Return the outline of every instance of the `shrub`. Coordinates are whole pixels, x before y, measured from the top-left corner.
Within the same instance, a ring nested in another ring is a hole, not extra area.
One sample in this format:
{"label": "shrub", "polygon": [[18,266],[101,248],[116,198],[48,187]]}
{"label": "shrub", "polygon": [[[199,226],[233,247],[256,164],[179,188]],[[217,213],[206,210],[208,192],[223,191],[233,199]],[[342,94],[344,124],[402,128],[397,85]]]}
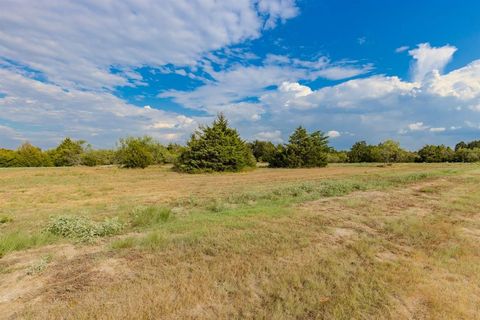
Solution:
{"label": "shrub", "polygon": [[123,226],[117,218],[107,219],[102,222],[94,222],[84,217],[78,216],[59,216],[51,218],[50,222],[46,230],[52,234],[85,242],[91,241],[97,237],[101,237],[116,234],[122,230]]}
{"label": "shrub", "polygon": [[83,144],[86,142],[81,140],[75,141],[67,137],[53,150],[50,150],[49,152],[53,160],[55,166],[73,166],[81,164],[81,156],[84,151]]}
{"label": "shrub", "polygon": [[454,160],[454,152],[451,148],[444,145],[426,145],[418,151],[418,157],[419,155],[418,161],[423,162],[448,162]]}
{"label": "shrub", "polygon": [[27,142],[25,142],[17,149],[16,154],[16,165],[20,167],[45,167],[52,166],[53,163],[48,154],[43,152],[40,148],[34,146]]}
{"label": "shrub", "polygon": [[273,157],[275,153],[275,146],[272,142],[268,141],[264,141],[254,140],[254,141],[248,144],[251,149],[254,156],[258,162],[271,162]]}
{"label": "shrub", "polygon": [[272,159],[270,166],[275,167],[287,167],[291,168],[308,167],[323,167],[327,165],[327,155],[330,149],[328,146],[328,137],[320,131],[316,131],[310,134],[302,127],[298,127],[290,137],[288,144],[278,146]]}
{"label": "shrub", "polygon": [[467,148],[460,148],[455,150],[455,156],[454,154],[455,161],[460,162],[476,162],[480,161],[480,148],[475,148],[471,149]]}
{"label": "shrub", "polygon": [[182,153],[175,164],[175,168],[180,171],[189,173],[206,172],[223,172],[228,171],[233,172],[240,171],[246,168],[254,167],[256,163],[253,155],[250,149],[240,137],[237,131],[228,126],[228,121],[221,113],[209,128],[209,126],[202,127],[192,135],[187,144],[187,148]]}
{"label": "shrub", "polygon": [[372,151],[373,146],[367,145],[368,144],[364,141],[359,141],[354,144],[351,148],[351,149],[348,153],[348,161],[351,163],[372,162],[373,162],[373,158]]}
{"label": "shrub", "polygon": [[119,143],[120,145],[116,153],[116,158],[118,163],[122,166],[126,168],[145,168],[150,165],[154,163],[154,156],[152,153],[152,146],[150,145],[152,140],[150,137],[145,136],[145,137],[136,138],[134,137],[128,137],[124,139],[120,139]]}
{"label": "shrub", "polygon": [[18,166],[17,163],[16,151],[5,149],[0,149],[0,167],[14,167]]}
{"label": "shrub", "polygon": [[337,151],[331,150],[327,155],[327,162],[330,163],[346,163],[348,160],[348,156],[346,151]]}
{"label": "shrub", "polygon": [[170,219],[171,214],[171,210],[168,208],[153,206],[147,207],[139,207],[134,209],[131,213],[131,220],[132,226],[137,227],[143,227],[160,224],[165,222]]}
{"label": "shrub", "polygon": [[113,150],[98,150],[88,149],[82,154],[81,159],[81,164],[86,166],[109,165],[113,164],[115,159],[115,154]]}

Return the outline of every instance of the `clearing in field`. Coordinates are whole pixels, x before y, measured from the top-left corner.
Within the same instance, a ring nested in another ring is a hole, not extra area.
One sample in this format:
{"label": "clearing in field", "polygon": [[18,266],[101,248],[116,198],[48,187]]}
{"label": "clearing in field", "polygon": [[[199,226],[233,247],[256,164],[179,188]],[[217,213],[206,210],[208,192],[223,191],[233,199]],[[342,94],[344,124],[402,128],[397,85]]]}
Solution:
{"label": "clearing in field", "polygon": [[210,319],[214,318],[301,319],[477,319],[480,311],[480,166],[473,164],[397,164],[390,167],[371,165],[335,165],[320,169],[259,169],[245,173],[189,175],[175,173],[164,167],[154,167],[143,170],[124,170],[112,167],[72,168],[1,169],[0,177],[0,318],[9,319],[159,319]]}

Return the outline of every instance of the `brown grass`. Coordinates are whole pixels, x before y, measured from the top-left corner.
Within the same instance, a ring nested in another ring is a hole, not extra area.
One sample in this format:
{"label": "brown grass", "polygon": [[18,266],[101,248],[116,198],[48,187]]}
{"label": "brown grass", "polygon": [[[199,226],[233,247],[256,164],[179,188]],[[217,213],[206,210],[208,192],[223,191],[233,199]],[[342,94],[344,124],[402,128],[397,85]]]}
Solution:
{"label": "brown grass", "polygon": [[[480,244],[480,170],[475,166],[455,165],[456,173],[445,178],[441,173],[424,181],[351,193],[346,195],[299,202],[266,201],[230,208],[205,212],[187,207],[173,220],[90,245],[73,245],[59,244],[6,255],[0,260],[0,314],[37,319],[119,319],[209,319],[214,318],[297,319],[476,319],[480,313]],[[7,171],[7,182],[40,200],[48,196],[38,189],[61,190],[56,199],[63,199],[54,210],[48,202],[33,203],[39,211],[38,220],[58,211],[89,211],[89,215],[109,216],[133,205],[169,204],[194,194],[203,198],[212,197],[222,199],[252,189],[262,193],[271,188],[307,181],[361,177],[362,181],[373,181],[386,175],[441,170],[446,166],[402,165],[389,168],[341,166],[324,169],[298,170],[261,170],[240,174],[187,176],[156,169],[144,171],[122,171],[110,168],[93,169],[75,168],[43,176],[38,181],[19,187],[26,170]],[[15,189],[9,193],[15,197],[1,204],[15,220],[9,226],[36,229],[29,220],[36,215],[22,203],[23,193]],[[46,269],[38,274],[26,275],[25,270],[46,254],[53,256]],[[30,283],[37,285],[29,294],[20,292],[13,300],[1,299],[5,292]],[[82,188],[88,189],[91,195],[70,199],[69,194]],[[104,179],[94,179],[96,169]],[[105,190],[107,185],[116,185],[114,190]],[[99,204],[110,210],[95,209]],[[9,279],[9,285],[3,285],[3,279]]]}

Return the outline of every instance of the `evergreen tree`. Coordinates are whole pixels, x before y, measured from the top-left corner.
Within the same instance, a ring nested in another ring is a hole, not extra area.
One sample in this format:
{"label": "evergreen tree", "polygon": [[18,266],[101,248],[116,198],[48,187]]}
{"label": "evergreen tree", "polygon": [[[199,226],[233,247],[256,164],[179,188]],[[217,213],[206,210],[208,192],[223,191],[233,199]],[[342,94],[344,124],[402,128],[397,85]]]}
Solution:
{"label": "evergreen tree", "polygon": [[56,149],[50,151],[51,156],[56,167],[57,166],[73,166],[81,164],[81,156],[84,151],[83,144],[86,142],[82,140],[75,141],[67,137],[59,145]]}
{"label": "evergreen tree", "polygon": [[211,126],[201,126],[191,137],[187,144],[186,148],[180,155],[175,164],[175,168],[180,171],[189,173],[206,172],[238,171],[256,166],[255,159],[250,149],[247,145],[240,137],[237,131],[229,127],[227,120],[221,113]]}
{"label": "evergreen tree", "polygon": [[291,168],[308,167],[323,167],[327,165],[327,155],[330,149],[328,146],[328,138],[322,131],[316,131],[310,134],[308,133],[306,129],[301,126],[300,125],[292,134],[289,139],[289,143],[285,146],[277,147],[277,149],[270,165],[273,167],[287,167]]}

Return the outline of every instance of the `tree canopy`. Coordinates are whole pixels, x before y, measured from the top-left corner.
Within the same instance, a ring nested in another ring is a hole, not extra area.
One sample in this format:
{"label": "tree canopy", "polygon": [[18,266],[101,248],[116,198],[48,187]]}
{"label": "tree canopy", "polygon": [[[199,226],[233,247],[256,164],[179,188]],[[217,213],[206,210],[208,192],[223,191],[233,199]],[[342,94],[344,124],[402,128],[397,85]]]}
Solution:
{"label": "tree canopy", "polygon": [[254,167],[256,164],[255,159],[250,149],[247,145],[240,137],[238,133],[235,129],[229,127],[228,122],[224,115],[220,114],[211,126],[201,126],[191,137],[187,144],[186,148],[180,155],[175,164],[175,168],[180,171],[189,173],[204,172],[218,172],[229,171],[234,172]]}
{"label": "tree canopy", "polygon": [[315,131],[309,134],[304,127],[300,126],[292,134],[289,139],[289,143],[285,145],[281,145],[277,146],[276,151],[270,163],[270,167],[286,167],[290,168],[311,167],[323,167],[327,165],[327,155],[330,149],[328,146],[328,138],[322,131]]}

